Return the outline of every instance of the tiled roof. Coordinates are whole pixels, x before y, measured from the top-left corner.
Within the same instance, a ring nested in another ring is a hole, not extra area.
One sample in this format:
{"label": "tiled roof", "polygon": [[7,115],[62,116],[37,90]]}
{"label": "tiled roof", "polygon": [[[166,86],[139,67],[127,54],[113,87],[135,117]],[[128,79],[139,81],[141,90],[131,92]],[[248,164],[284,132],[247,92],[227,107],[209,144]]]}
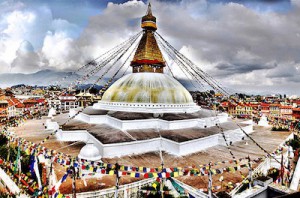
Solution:
{"label": "tiled roof", "polygon": [[286,106],[280,106],[281,109],[292,109],[292,106],[284,105]]}
{"label": "tiled roof", "polygon": [[23,103],[38,103],[36,100],[32,99],[27,99],[26,101],[25,99]]}

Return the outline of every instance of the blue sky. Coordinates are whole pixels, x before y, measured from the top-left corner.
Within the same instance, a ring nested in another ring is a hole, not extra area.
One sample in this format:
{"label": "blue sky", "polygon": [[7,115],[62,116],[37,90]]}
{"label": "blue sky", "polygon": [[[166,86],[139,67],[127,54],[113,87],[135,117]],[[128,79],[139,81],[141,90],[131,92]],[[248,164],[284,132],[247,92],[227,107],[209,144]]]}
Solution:
{"label": "blue sky", "polygon": [[[287,85],[291,90],[296,90],[300,82],[300,26],[299,22],[300,14],[300,0],[164,0],[151,0],[153,11],[158,20],[158,31],[173,45],[203,69],[228,86],[237,88],[261,90],[277,88],[285,90]],[[89,60],[123,41],[140,30],[139,22],[146,10],[148,1],[78,0],[1,0],[0,5],[0,73],[30,73],[45,69],[66,70],[74,70]]]}

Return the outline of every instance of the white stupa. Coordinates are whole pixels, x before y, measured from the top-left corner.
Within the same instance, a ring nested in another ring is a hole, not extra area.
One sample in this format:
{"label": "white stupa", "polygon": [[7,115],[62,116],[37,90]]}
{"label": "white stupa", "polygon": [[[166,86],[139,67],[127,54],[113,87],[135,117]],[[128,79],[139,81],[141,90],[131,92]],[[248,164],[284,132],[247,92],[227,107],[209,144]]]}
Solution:
{"label": "white stupa", "polygon": [[262,118],[261,116],[259,123],[258,121],[258,126],[262,126],[266,127],[270,126],[268,122],[267,118],[263,113]]}
{"label": "white stupa", "polygon": [[51,118],[55,115],[56,115],[56,111],[53,107],[51,108],[50,109],[48,113],[48,117],[52,117]]}
{"label": "white stupa", "polygon": [[92,161],[97,161],[101,160],[101,156],[102,157],[98,148],[95,146],[93,142],[87,142],[85,146],[81,148],[80,152],[78,156],[78,158],[87,160]]}
{"label": "white stupa", "polygon": [[[83,141],[88,142],[81,150],[78,156],[79,158],[89,160],[98,160],[101,158],[112,157],[152,152],[160,150],[179,156],[190,154],[210,147],[225,143],[221,134],[221,130],[216,125],[224,127],[226,132],[233,142],[240,140],[240,137],[244,135],[237,125],[231,121],[225,113],[217,114],[210,110],[203,109],[194,102],[192,97],[188,90],[178,81],[171,75],[169,75],[165,72],[167,64],[159,47],[155,37],[156,25],[156,17],[152,15],[151,7],[149,3],[147,14],[142,17],[141,25],[143,33],[131,62],[132,73],[122,77],[112,84],[104,93],[100,101],[92,106],[82,110],[76,109],[70,110],[70,116],[76,115],[74,119],[66,124],[62,120],[58,115],[56,120],[61,126],[58,131],[57,136],[60,141]],[[241,123],[241,127],[248,133],[252,133],[252,124],[246,123]],[[90,143],[91,140],[94,144]]]}
{"label": "white stupa", "polygon": [[112,85],[105,93],[100,101],[94,105],[94,109],[100,109],[114,111],[136,112],[143,113],[193,113],[199,111],[200,107],[195,104],[190,93],[177,81],[173,78],[163,73],[147,72],[135,73],[129,74],[121,78]]}

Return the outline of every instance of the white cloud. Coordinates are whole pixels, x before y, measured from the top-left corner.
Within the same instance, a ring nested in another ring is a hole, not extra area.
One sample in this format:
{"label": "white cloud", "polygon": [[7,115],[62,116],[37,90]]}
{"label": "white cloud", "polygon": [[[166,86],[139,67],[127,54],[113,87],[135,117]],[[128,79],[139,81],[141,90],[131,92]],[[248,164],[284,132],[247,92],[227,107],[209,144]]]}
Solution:
{"label": "white cloud", "polygon": [[[158,32],[180,51],[186,55],[204,70],[214,76],[225,85],[238,88],[244,87],[248,89],[264,89],[264,86],[275,86],[288,85],[289,81],[296,82],[300,75],[297,69],[299,65],[300,43],[300,5],[298,0],[291,0],[292,8],[285,12],[259,12],[238,3],[218,4],[211,4],[204,0],[195,1],[191,0],[184,0],[179,3],[171,3],[167,1],[155,1],[151,1],[154,14],[157,18]],[[44,6],[29,9],[22,2],[17,5],[8,4],[0,19],[0,58],[1,72],[9,71],[12,63],[25,59],[17,51],[21,43],[26,40],[33,44],[37,61],[33,61],[34,69],[55,68],[60,70],[76,68],[125,40],[140,30],[140,19],[146,11],[146,6],[143,2],[135,0],[120,4],[109,3],[102,13],[91,17],[87,25],[82,32],[77,26],[64,19],[53,19],[50,9]]]}
{"label": "white cloud", "polygon": [[68,35],[63,32],[58,32],[54,33],[48,32],[44,40],[43,47],[41,51],[43,55],[43,57],[49,61],[49,67],[52,67],[60,70],[69,69],[76,69],[73,67],[79,66],[81,61],[78,61],[83,57],[80,52],[80,51],[74,42],[74,40],[69,37],[68,36]]}
{"label": "white cloud", "polygon": [[23,41],[19,47],[16,53],[16,58],[12,61],[11,66],[11,70],[12,72],[21,73],[30,73],[38,71],[43,67],[46,63],[42,61],[39,55],[35,52],[33,47],[31,43],[27,41]]}

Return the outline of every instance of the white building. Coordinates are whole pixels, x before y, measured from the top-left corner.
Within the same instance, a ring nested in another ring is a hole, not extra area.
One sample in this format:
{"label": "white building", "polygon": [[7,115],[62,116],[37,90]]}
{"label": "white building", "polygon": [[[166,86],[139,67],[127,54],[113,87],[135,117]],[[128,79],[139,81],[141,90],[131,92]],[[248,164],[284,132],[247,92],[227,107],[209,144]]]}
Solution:
{"label": "white building", "polygon": [[59,110],[62,112],[68,112],[70,109],[74,109],[78,107],[78,103],[76,99],[75,95],[67,94],[63,94],[65,95],[61,95],[58,97],[59,101]]}

